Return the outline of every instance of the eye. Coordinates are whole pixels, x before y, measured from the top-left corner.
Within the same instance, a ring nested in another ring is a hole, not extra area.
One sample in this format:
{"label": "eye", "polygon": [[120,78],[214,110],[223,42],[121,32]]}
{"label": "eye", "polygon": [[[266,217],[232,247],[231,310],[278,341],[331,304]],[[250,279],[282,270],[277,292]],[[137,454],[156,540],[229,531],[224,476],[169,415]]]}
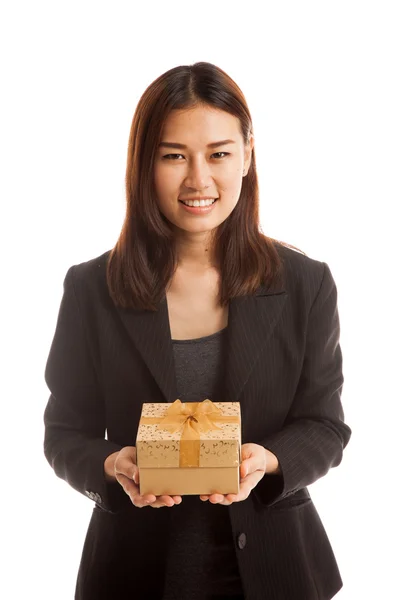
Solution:
{"label": "eye", "polygon": [[225,154],[223,155],[227,156],[230,154],[226,152],[215,152],[213,156],[216,154],[220,154],[218,155]]}
{"label": "eye", "polygon": [[[184,155],[180,154],[169,154],[163,156],[163,159],[174,160],[176,159],[171,157],[181,157]],[[223,155],[227,156],[230,154],[226,152],[217,152],[212,155],[212,156],[219,155]],[[223,156],[222,158],[224,158]]]}

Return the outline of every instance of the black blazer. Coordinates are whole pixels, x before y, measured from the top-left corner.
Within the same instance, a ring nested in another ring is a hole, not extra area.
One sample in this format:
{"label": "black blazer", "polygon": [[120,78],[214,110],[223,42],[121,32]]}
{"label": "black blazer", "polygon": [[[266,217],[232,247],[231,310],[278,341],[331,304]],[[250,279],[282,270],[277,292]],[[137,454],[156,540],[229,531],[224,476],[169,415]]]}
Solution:
{"label": "black blazer", "polygon": [[[240,402],[242,417],[242,443],[257,443],[272,451],[279,459],[283,475],[265,475],[246,500],[228,506],[234,542],[246,600],[329,600],[343,585],[332,549],[307,487],[341,462],[343,449],[350,439],[351,430],[345,423],[340,397],[343,383],[336,286],[328,265],[285,247],[279,247],[285,266],[284,286],[267,289],[261,286],[255,295],[232,299],[229,307],[224,395],[214,401]],[[143,402],[173,402],[177,397],[173,353],[166,299],[164,295],[157,312],[115,308],[108,293],[105,275],[107,253],[69,268],[64,281],[64,290],[54,335],[45,371],[45,379],[51,394],[44,414],[45,428],[44,453],[55,472],[75,489],[95,502],[84,545],[77,581],[76,600],[162,599],[163,559],[167,550],[169,512],[180,508],[136,508],[119,484],[105,482],[103,466],[107,456],[127,445],[134,446]]]}

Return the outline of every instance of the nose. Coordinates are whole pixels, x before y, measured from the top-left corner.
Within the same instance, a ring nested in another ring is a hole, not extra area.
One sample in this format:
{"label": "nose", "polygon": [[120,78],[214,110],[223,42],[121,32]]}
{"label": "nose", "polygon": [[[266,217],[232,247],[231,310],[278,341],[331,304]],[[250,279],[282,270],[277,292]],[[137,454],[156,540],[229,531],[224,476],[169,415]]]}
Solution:
{"label": "nose", "polygon": [[198,190],[202,190],[210,185],[210,168],[206,161],[200,159],[192,161],[188,168],[184,183],[187,188],[192,188]]}

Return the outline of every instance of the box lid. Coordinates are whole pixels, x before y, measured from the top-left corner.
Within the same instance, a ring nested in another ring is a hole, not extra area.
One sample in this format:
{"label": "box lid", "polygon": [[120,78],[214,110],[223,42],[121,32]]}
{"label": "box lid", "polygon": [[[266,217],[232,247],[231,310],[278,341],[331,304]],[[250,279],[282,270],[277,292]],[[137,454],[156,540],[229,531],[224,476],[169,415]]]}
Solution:
{"label": "box lid", "polygon": [[[202,418],[202,411],[198,412],[199,405],[204,403],[181,403],[177,400],[174,404],[166,403],[143,403],[142,412],[136,439],[137,463],[139,467],[155,468],[188,467],[236,467],[240,466],[241,434],[241,423],[240,402],[213,402],[206,400],[207,407],[213,406],[204,421]],[[179,419],[185,424],[177,422],[176,431],[168,430],[161,422],[173,405],[188,414],[189,419],[184,416]],[[188,432],[189,425],[193,425],[197,429],[195,434],[192,429]],[[205,431],[210,425],[215,428]],[[193,420],[189,423],[191,413]]]}

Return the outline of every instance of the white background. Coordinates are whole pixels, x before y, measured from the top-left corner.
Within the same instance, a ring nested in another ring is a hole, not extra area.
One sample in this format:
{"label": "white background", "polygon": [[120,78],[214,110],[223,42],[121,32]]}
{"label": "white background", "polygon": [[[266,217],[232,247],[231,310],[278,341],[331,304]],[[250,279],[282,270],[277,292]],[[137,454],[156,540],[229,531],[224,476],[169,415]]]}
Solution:
{"label": "white background", "polygon": [[393,214],[399,203],[400,120],[398,3],[385,1],[215,2],[156,3],[86,1],[13,2],[0,8],[1,80],[1,244],[2,448],[1,539],[7,562],[2,561],[1,598],[72,599],[83,542],[93,503],[54,475],[42,453],[43,413],[49,394],[43,376],[61,299],[63,279],[69,267],[97,256],[115,245],[124,217],[124,176],[129,129],[136,105],[145,88],[162,73],[175,66],[205,60],[220,66],[238,83],[246,97],[253,117],[261,198],[261,220],[264,233],[301,247],[309,256],[328,263],[337,284],[345,381],[342,397],[346,420],[354,431],[341,465],[309,488],[332,543],[345,585],[337,600],[391,599],[398,597],[399,488],[397,463],[399,342],[398,223]]}

